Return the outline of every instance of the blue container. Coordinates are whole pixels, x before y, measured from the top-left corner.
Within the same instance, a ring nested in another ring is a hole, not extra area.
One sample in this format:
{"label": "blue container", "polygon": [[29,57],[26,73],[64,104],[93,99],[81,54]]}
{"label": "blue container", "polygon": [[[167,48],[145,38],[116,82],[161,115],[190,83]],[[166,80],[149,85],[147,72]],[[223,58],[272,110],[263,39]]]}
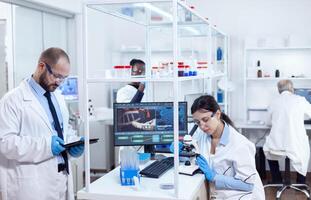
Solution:
{"label": "blue container", "polygon": [[120,168],[120,181],[122,186],[128,186],[135,185],[134,180],[135,175],[138,179],[140,182],[140,178],[139,169],[124,169]]}
{"label": "blue container", "polygon": [[219,103],[223,103],[224,98],[224,94],[222,90],[218,89],[217,92],[217,102]]}
{"label": "blue container", "polygon": [[217,50],[217,61],[221,61],[223,57],[223,55],[221,47],[218,47]]}

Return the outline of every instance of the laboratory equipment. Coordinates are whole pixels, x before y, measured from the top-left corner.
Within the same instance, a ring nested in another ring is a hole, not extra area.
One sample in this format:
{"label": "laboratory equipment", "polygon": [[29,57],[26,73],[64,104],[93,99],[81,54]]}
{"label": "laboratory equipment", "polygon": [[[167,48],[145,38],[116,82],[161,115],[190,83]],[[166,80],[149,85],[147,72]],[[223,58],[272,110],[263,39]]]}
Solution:
{"label": "laboratory equipment", "polygon": [[[173,102],[142,102],[140,103],[115,103],[113,108],[114,112],[114,146],[124,146],[164,144],[170,144],[173,140]],[[187,134],[187,102],[179,102],[179,136],[181,137]]]}
{"label": "laboratory equipment", "polygon": [[168,157],[159,161],[155,161],[151,164],[146,167],[142,170],[141,169],[140,173],[142,176],[146,176],[152,178],[158,178],[163,174],[174,166],[174,157]]}
{"label": "laboratory equipment", "polygon": [[139,169],[139,159],[136,150],[130,147],[126,147],[120,151],[121,166],[120,167],[120,182],[122,186],[137,185],[137,180],[135,185],[135,177],[137,177],[139,181],[140,180]]}
{"label": "laboratory equipment", "polygon": [[78,100],[78,77],[75,77],[74,76],[66,78],[60,87],[59,87],[62,93],[62,95],[64,95],[65,100]]}
{"label": "laboratory equipment", "polygon": [[189,160],[185,162],[185,164],[179,166],[179,173],[182,174],[189,175],[193,175],[199,171],[199,166],[195,164],[195,159],[197,155],[200,155],[199,148],[196,140],[192,138],[193,133],[194,134],[198,127],[199,126],[195,124],[188,135],[185,136],[183,140],[183,146],[180,154],[183,155],[183,154],[188,156],[189,158]]}

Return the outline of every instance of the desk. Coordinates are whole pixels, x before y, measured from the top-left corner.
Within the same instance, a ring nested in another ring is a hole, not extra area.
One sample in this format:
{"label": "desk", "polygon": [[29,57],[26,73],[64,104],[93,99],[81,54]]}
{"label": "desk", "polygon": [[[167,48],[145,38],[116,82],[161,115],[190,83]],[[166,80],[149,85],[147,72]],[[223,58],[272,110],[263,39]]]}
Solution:
{"label": "desk", "polygon": [[208,194],[207,184],[205,178],[203,174],[197,174],[193,176],[179,175],[179,198],[174,197],[174,189],[170,190],[166,190],[160,189],[159,184],[164,183],[173,183],[174,179],[174,170],[173,168],[164,174],[158,179],[149,178],[143,177],[141,179],[141,189],[137,191],[130,186],[121,186],[119,178],[119,166],[107,174],[90,184],[90,189],[88,193],[83,189],[79,191],[77,195],[78,199],[101,200],[174,200],[178,199],[183,200],[207,200]]}

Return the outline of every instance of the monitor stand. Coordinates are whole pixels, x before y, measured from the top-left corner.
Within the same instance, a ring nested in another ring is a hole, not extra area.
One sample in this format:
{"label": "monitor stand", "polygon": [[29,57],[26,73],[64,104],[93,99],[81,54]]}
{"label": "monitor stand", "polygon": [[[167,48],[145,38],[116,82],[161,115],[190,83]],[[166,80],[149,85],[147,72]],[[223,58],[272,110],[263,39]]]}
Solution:
{"label": "monitor stand", "polygon": [[144,145],[144,152],[146,153],[150,153],[152,158],[153,156],[154,158],[155,152],[155,146],[153,145]]}

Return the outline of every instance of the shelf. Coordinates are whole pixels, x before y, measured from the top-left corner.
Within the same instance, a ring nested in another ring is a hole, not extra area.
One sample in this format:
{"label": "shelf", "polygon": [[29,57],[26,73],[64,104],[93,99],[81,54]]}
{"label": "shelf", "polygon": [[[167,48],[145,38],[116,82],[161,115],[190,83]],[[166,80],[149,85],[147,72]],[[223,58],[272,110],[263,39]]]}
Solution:
{"label": "shelf", "polygon": [[[139,50],[131,49],[133,50],[128,49],[130,50],[123,50],[117,51],[115,52],[126,53],[144,53],[147,52],[143,49]],[[171,49],[159,49],[157,50],[151,50],[151,53],[170,53],[174,51]],[[193,52],[197,54],[200,52],[197,50],[185,49],[187,50],[183,50],[180,52]]]}
{"label": "shelf", "polygon": [[311,50],[311,45],[310,47],[306,46],[307,47],[301,47],[303,46],[299,47],[298,46],[296,47],[261,47],[247,48],[244,50],[249,51],[258,51],[265,50],[269,51],[278,50]]}
{"label": "shelf", "polygon": [[[127,77],[121,78],[116,78],[113,77],[109,78],[88,78],[87,82],[90,83],[108,83],[117,82],[115,83],[122,82],[173,82],[175,78],[171,77],[161,77],[157,78],[153,77],[147,78],[125,78]],[[208,75],[184,77],[178,77],[178,82],[196,80],[205,79],[209,79],[221,77],[225,75],[224,73],[217,73],[209,76]]]}
{"label": "shelf", "polygon": [[311,80],[311,76],[310,78],[303,77],[305,78],[299,78],[283,77],[278,78],[272,77],[266,77],[261,78],[246,78],[247,81],[270,81],[281,80],[285,79],[292,80]]}

